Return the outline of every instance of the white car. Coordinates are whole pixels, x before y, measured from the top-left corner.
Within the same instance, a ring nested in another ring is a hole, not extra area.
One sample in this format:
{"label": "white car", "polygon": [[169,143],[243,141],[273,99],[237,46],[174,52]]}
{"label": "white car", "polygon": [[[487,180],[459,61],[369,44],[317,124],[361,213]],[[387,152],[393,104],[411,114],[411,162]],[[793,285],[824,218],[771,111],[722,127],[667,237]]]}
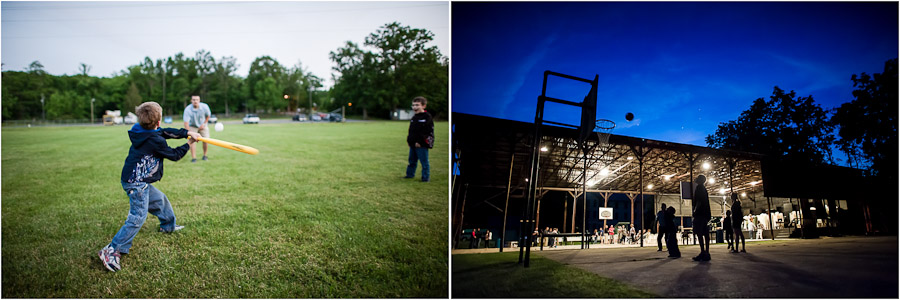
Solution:
{"label": "white car", "polygon": [[128,112],[128,113],[124,118],[124,123],[127,124],[134,124],[138,122],[138,118],[137,117],[134,113],[130,112]]}
{"label": "white car", "polygon": [[251,123],[258,124],[260,120],[260,118],[255,114],[246,114],[246,115],[243,119],[243,123],[246,124]]}

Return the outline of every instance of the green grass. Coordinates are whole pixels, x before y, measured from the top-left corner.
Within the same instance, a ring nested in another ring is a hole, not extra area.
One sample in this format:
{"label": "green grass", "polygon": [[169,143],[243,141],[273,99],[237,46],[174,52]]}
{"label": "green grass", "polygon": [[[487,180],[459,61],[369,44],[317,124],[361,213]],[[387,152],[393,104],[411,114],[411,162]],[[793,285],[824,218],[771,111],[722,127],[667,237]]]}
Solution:
{"label": "green grass", "polygon": [[452,297],[457,298],[639,298],[656,297],[656,295],[632,288],[620,282],[600,276],[544,258],[535,253],[531,253],[529,269],[517,263],[519,251],[511,252],[479,254],[458,254],[452,256]]}
{"label": "green grass", "polygon": [[[108,243],[127,218],[129,202],[120,184],[120,172],[130,144],[126,132],[131,126],[28,128],[2,128],[2,298],[213,298],[448,297],[448,179],[447,122],[436,123],[437,147],[430,152],[431,183],[403,178],[408,151],[405,141],[408,122],[226,125],[224,132],[213,132],[211,137],[255,147],[261,154],[254,156],[209,145],[209,162],[190,163],[189,153],[179,162],[166,161],[164,178],[153,185],[168,195],[183,230],[170,235],[157,233],[159,221],[151,215],[135,239],[129,255],[122,258],[123,270],[113,273],[104,270],[96,252]],[[185,140],[169,140],[172,146],[181,145]]]}

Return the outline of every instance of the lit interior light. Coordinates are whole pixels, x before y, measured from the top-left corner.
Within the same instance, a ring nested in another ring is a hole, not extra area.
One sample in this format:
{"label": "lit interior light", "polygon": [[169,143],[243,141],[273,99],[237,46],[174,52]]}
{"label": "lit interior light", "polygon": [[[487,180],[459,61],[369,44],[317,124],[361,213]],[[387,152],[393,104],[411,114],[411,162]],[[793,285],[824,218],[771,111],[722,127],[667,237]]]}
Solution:
{"label": "lit interior light", "polygon": [[750,182],[750,185],[754,186],[758,184],[760,182],[756,181],[752,181],[754,182]]}
{"label": "lit interior light", "polygon": [[709,184],[713,184],[715,183],[715,179],[713,178],[709,178],[708,180]]}
{"label": "lit interior light", "polygon": [[588,181],[587,184],[589,186],[593,186],[598,183],[596,182],[598,181],[595,181],[591,180],[593,181]]}
{"label": "lit interior light", "polygon": [[726,189],[722,188],[720,190],[719,188],[719,193],[723,195],[726,193]]}
{"label": "lit interior light", "polygon": [[545,146],[543,147],[541,147],[540,150],[542,152],[547,152],[548,150],[549,149]]}
{"label": "lit interior light", "polygon": [[702,165],[702,167],[705,171],[706,170],[710,169],[711,166],[710,165],[708,162],[704,162]]}
{"label": "lit interior light", "polygon": [[669,181],[674,175],[665,175],[664,178],[665,181]]}
{"label": "lit interior light", "polygon": [[653,184],[649,184],[647,187],[648,190],[653,189],[654,185]]}
{"label": "lit interior light", "polygon": [[530,180],[527,178],[525,178],[525,181],[527,182]]}
{"label": "lit interior light", "polygon": [[632,160],[635,158],[633,156],[629,156],[628,155],[627,160]]}
{"label": "lit interior light", "polygon": [[746,192],[742,192],[741,195],[742,197],[746,197]]}
{"label": "lit interior light", "polygon": [[609,175],[609,170],[606,168],[604,168],[600,170],[599,175],[605,177]]}

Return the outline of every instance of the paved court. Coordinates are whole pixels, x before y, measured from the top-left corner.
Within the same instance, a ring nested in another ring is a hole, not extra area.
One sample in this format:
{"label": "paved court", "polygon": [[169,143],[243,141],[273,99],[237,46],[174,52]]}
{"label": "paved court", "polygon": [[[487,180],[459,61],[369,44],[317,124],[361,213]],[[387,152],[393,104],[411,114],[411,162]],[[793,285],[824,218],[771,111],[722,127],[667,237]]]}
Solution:
{"label": "paved court", "polygon": [[732,254],[727,252],[727,245],[719,244],[711,246],[712,261],[708,262],[695,262],[690,259],[699,253],[699,246],[680,246],[683,257],[678,259],[667,258],[667,252],[657,252],[655,246],[640,248],[605,248],[582,250],[565,250],[537,251],[542,256],[650,291],[667,298],[694,297],[734,298],[747,297],[778,298],[782,297],[805,298],[851,297],[855,298],[878,297],[898,298],[898,237],[824,237],[810,240],[795,239],[779,240],[747,245],[747,253]]}

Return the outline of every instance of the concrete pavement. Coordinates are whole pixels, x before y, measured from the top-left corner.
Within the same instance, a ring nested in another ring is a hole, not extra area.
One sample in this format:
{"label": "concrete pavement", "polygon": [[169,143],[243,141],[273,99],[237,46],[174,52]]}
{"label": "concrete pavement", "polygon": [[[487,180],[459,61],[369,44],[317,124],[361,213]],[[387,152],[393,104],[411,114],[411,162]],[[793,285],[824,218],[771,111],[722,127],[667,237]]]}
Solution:
{"label": "concrete pavement", "polygon": [[667,258],[667,252],[658,252],[655,246],[640,248],[594,248],[586,250],[534,251],[544,257],[606,277],[615,279],[668,298],[697,297],[732,298],[736,297],[773,298],[787,297],[798,298],[851,297],[855,298],[878,297],[898,298],[898,238],[894,237],[826,237],[808,240],[793,239],[770,241],[747,245],[748,253],[728,254],[726,244],[711,245],[711,262],[695,262],[690,259],[700,253],[697,245],[680,246],[683,257],[678,259]]}

